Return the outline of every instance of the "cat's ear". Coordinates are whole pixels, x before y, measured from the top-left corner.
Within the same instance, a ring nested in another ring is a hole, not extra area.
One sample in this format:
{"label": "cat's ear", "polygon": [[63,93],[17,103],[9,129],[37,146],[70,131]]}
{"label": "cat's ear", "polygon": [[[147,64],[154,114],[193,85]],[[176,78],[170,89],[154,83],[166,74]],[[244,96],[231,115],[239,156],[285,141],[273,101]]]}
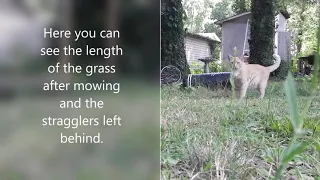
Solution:
{"label": "cat's ear", "polygon": [[233,55],[232,57],[229,53],[228,56],[229,61],[232,61],[233,59]]}

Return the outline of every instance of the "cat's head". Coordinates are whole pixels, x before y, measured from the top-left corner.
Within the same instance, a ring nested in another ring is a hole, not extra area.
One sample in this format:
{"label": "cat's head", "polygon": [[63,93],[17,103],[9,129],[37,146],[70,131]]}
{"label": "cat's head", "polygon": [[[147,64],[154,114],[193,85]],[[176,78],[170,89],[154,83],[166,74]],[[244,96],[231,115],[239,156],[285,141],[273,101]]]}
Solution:
{"label": "cat's head", "polygon": [[246,64],[244,60],[244,57],[237,57],[231,56],[229,53],[228,58],[231,65],[232,69],[238,70],[240,69]]}

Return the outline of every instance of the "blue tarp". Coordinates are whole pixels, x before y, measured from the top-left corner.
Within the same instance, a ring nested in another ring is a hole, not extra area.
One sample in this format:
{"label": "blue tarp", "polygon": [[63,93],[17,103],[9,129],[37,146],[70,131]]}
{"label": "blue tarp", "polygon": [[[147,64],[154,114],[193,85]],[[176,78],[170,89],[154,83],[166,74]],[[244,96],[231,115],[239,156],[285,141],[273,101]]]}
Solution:
{"label": "blue tarp", "polygon": [[205,86],[210,88],[217,87],[231,87],[230,81],[229,81],[231,73],[232,72],[218,72],[216,73],[195,74],[190,74],[186,76],[187,77],[183,79],[183,84],[185,87],[200,86]]}

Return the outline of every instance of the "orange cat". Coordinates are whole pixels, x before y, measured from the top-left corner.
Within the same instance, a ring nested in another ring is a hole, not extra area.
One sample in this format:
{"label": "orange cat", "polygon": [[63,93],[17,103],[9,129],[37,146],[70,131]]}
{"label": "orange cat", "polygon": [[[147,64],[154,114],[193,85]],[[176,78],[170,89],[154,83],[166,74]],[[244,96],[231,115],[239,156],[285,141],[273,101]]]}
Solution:
{"label": "orange cat", "polygon": [[270,66],[266,67],[262,66],[258,64],[247,64],[245,63],[243,58],[238,57],[234,57],[230,55],[228,57],[233,67],[233,73],[235,88],[240,94],[240,100],[242,100],[246,95],[247,89],[256,89],[260,92],[260,96],[259,99],[263,99],[269,78],[270,73],[274,71],[280,66],[281,60],[279,55],[274,54],[273,57],[276,60],[274,64]]}

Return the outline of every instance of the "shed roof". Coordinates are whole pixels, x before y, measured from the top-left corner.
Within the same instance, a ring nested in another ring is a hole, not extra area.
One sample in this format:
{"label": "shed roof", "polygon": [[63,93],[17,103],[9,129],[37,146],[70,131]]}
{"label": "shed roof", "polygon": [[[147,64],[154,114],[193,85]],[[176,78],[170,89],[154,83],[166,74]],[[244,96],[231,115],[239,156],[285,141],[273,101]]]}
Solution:
{"label": "shed roof", "polygon": [[[227,21],[228,21],[241,17],[252,13],[250,12],[246,12],[232,16],[229,17],[215,22],[215,24],[221,25],[223,23]],[[290,14],[286,11],[280,11],[281,14],[287,19],[291,18],[290,17]]]}
{"label": "shed roof", "polygon": [[187,35],[188,36],[194,37],[197,38],[206,40],[210,41],[221,42],[221,41],[218,36],[214,33],[192,33],[188,32]]}
{"label": "shed roof", "polygon": [[241,17],[252,13],[250,12],[246,12],[232,16],[229,17],[215,22],[215,24],[219,24],[220,25],[225,22],[228,21]]}

